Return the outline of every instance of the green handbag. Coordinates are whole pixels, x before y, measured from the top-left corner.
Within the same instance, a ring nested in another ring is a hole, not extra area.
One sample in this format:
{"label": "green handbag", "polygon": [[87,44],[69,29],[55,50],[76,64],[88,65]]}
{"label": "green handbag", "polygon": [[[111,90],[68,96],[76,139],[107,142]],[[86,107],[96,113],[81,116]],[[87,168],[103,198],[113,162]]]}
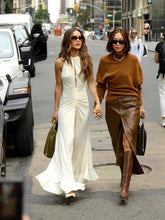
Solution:
{"label": "green handbag", "polygon": [[44,148],[44,152],[43,152],[46,157],[51,158],[52,158],[53,155],[55,150],[55,142],[56,136],[58,125],[57,121],[55,120],[54,119],[53,124],[48,133],[45,144]]}

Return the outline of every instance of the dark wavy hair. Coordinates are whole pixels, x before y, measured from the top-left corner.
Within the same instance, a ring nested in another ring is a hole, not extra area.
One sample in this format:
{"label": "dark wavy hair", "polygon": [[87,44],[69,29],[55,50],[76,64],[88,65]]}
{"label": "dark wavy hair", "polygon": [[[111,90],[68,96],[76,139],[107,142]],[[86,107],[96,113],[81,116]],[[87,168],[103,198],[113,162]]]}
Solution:
{"label": "dark wavy hair", "polygon": [[127,55],[130,50],[130,43],[128,35],[125,29],[123,28],[115,28],[111,34],[110,35],[106,48],[107,51],[111,53],[111,52],[115,52],[114,51],[112,44],[112,40],[114,39],[114,35],[117,33],[121,33],[122,36],[124,41],[126,42],[125,44],[124,51],[125,55],[126,53]]}
{"label": "dark wavy hair", "polygon": [[61,46],[61,50],[59,54],[59,59],[60,57],[65,60],[70,64],[72,65],[71,62],[71,45],[70,43],[73,32],[78,31],[79,31],[82,37],[83,37],[82,41],[82,45],[79,51],[79,55],[81,64],[81,73],[85,74],[84,75],[84,80],[87,80],[89,78],[90,74],[90,65],[92,61],[90,55],[88,53],[87,47],[85,42],[85,38],[82,32],[82,31],[77,28],[71,28],[65,31],[64,35]]}

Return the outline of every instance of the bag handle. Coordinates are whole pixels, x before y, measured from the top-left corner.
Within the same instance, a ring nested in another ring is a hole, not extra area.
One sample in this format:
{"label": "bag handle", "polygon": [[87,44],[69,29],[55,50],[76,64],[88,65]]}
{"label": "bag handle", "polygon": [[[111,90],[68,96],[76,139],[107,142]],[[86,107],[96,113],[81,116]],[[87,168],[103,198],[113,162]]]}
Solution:
{"label": "bag handle", "polygon": [[145,116],[143,115],[145,114],[141,114],[140,118],[142,123],[144,123]]}
{"label": "bag handle", "polygon": [[55,118],[52,122],[52,123],[54,126],[57,122]]}
{"label": "bag handle", "polygon": [[55,129],[57,131],[58,126],[58,122],[55,118],[54,120],[53,118],[52,125]]}

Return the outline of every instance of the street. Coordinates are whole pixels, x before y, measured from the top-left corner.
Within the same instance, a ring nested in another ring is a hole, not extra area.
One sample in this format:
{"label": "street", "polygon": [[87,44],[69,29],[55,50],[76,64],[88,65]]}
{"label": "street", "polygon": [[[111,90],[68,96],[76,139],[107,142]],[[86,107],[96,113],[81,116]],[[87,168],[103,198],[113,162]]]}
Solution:
{"label": "street", "polygon": [[[34,176],[45,170],[50,160],[43,155],[43,150],[45,139],[50,125],[50,119],[54,106],[54,87],[55,83],[54,68],[54,62],[60,51],[60,46],[62,37],[50,35],[48,39],[48,60],[36,63],[36,76],[31,78],[34,121],[34,141],[35,149],[32,156],[21,158],[13,155],[7,156],[7,176],[20,176],[24,178],[24,213],[28,213],[32,220],[83,220],[87,219],[92,220],[112,220],[125,219],[130,220],[134,219],[139,220],[164,220],[165,196],[165,189],[163,184],[165,179],[164,174],[164,162],[165,157],[164,140],[164,130],[160,125],[160,113],[158,89],[156,77],[158,67],[154,62],[154,53],[150,52],[144,57],[141,65],[144,74],[143,95],[143,105],[146,110],[146,117],[145,122],[148,135],[148,139],[147,152],[146,156],[139,158],[143,166],[145,171],[144,175],[133,177],[130,188],[130,198],[126,205],[121,205],[118,197],[120,188],[119,186],[120,178],[120,173],[118,167],[114,166],[115,161],[110,139],[105,122],[104,118],[98,121],[93,118],[92,110],[93,100],[89,94],[89,100],[91,107],[90,125],[93,155],[93,161],[97,172],[100,177],[98,181],[87,183],[87,189],[83,192],[78,192],[78,198],[73,203],[68,204],[63,197],[53,195],[42,190]],[[87,40],[88,51],[93,58],[94,64],[94,74],[96,75],[98,65],[100,57],[106,53],[106,41]],[[104,102],[102,105],[104,112]]]}

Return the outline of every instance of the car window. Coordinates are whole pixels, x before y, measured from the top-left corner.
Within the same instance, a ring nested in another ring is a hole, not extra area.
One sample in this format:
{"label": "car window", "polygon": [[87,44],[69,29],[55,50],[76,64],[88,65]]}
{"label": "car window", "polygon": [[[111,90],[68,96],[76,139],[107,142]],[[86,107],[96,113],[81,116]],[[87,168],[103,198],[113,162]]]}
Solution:
{"label": "car window", "polygon": [[8,58],[13,56],[13,48],[11,40],[9,33],[5,32],[0,32],[0,58]]}
{"label": "car window", "polygon": [[23,25],[25,25],[27,29],[28,31],[29,29],[29,24],[27,23],[23,23]]}
{"label": "car window", "polygon": [[15,34],[17,42],[22,42],[26,39],[28,39],[28,36],[25,30],[26,29],[24,29],[20,27],[15,27],[17,26],[14,27],[15,33]]}

